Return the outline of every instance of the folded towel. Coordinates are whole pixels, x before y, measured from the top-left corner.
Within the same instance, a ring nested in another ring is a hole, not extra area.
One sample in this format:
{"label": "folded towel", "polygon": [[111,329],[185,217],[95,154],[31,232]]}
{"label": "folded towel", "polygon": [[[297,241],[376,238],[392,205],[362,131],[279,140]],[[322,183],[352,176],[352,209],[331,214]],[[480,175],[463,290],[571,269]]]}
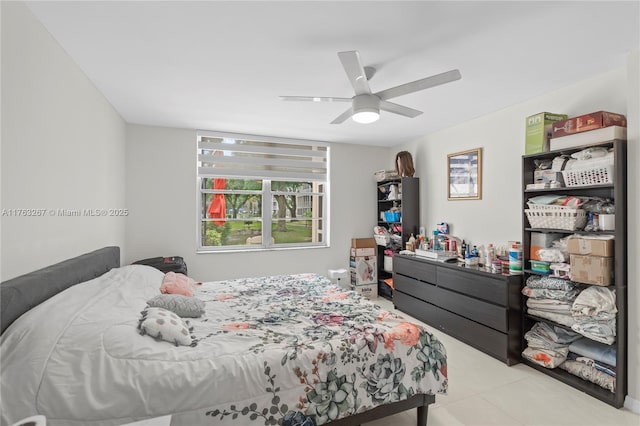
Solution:
{"label": "folded towel", "polygon": [[531,315],[550,320],[558,324],[563,325],[570,327],[575,324],[575,321],[571,315],[567,313],[564,314],[551,312],[529,308],[527,312]]}
{"label": "folded towel", "polygon": [[570,343],[582,338],[582,335],[572,331],[542,322],[536,322],[529,331],[525,333],[525,338],[531,347],[539,347],[552,348],[568,347]]}
{"label": "folded towel", "polygon": [[544,288],[532,288],[526,285],[522,290],[522,294],[529,297],[539,299],[543,299],[543,298],[569,302],[574,302],[580,291],[579,289],[565,290],[556,290]]}
{"label": "folded towel", "polygon": [[610,345],[612,345],[615,341],[615,319],[608,322],[577,322],[571,326],[573,330],[593,340]]}
{"label": "folded towel", "polygon": [[571,343],[569,347],[570,351],[582,356],[588,357],[612,366],[616,366],[616,347],[597,342],[587,338],[581,338]]}
{"label": "folded towel", "polygon": [[615,393],[616,382],[616,378],[611,376],[583,363],[576,361],[567,360],[558,366],[574,375],[598,385]]}
{"label": "folded towel", "polygon": [[567,314],[571,315],[571,311],[572,303],[551,299],[537,299],[530,298],[526,301],[528,307],[534,309],[560,313]]}
{"label": "folded towel", "polygon": [[566,356],[568,360],[577,361],[593,367],[602,372],[614,377],[616,377],[617,373],[616,367],[585,357],[579,355],[572,352],[568,352],[570,353]]}
{"label": "folded towel", "polygon": [[522,353],[523,357],[535,363],[548,368],[555,368],[565,361],[568,353],[568,348],[550,349],[526,347]]}
{"label": "folded towel", "polygon": [[572,290],[576,287],[576,283],[572,281],[568,281],[560,278],[540,276],[535,276],[533,275],[528,278],[526,282],[526,286],[530,288],[543,288],[553,290],[561,290],[568,291]]}

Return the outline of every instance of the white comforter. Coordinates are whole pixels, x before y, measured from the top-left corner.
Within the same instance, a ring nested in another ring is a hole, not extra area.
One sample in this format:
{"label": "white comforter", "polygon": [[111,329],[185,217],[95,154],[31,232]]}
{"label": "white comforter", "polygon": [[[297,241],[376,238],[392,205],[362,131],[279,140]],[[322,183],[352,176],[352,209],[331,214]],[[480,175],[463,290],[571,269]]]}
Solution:
{"label": "white comforter", "polygon": [[147,300],[158,294],[163,274],[153,268],[136,265],[115,269],[101,277],[72,287],[26,313],[4,332],[0,345],[1,365],[2,425],[36,414],[46,415],[48,426],[113,425],[172,414],[172,424],[191,425],[216,424],[245,425],[254,420],[258,424],[277,424],[288,412],[300,419],[311,417],[318,424],[407,398],[414,394],[447,392],[446,354],[440,342],[426,331],[350,292],[348,297],[322,277],[311,275],[270,277],[203,284],[195,296],[206,301],[206,314],[192,322],[198,343],[195,347],[177,346],[140,335],[137,329],[138,320]]}

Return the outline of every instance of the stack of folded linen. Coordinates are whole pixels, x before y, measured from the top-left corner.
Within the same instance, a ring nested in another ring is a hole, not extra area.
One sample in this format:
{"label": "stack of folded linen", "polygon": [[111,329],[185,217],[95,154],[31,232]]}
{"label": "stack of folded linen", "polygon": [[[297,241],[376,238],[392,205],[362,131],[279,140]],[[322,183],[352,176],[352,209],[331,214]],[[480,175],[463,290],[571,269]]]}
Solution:
{"label": "stack of folded linen", "polygon": [[533,362],[548,368],[554,368],[566,361],[569,351],[569,344],[583,337],[580,334],[541,322],[538,322],[524,335],[528,345],[522,353],[523,357]]}
{"label": "stack of folded linen", "polygon": [[615,342],[616,314],[617,314],[615,290],[604,287],[598,287],[592,286],[582,291],[576,298],[571,308],[571,314],[575,322],[572,326],[573,330],[593,340],[610,345]]}
{"label": "stack of folded linen", "polygon": [[569,352],[567,356],[567,360],[558,367],[562,368],[572,374],[587,380],[613,392],[615,391],[616,383],[616,347],[600,343],[584,337],[583,337],[569,344]]}
{"label": "stack of folded linen", "polygon": [[526,280],[526,285],[521,292],[528,297],[527,301],[528,313],[531,315],[550,320],[562,325],[571,327],[576,323],[571,311],[574,302],[580,293],[580,288],[576,283],[559,278],[544,276],[531,276]]}

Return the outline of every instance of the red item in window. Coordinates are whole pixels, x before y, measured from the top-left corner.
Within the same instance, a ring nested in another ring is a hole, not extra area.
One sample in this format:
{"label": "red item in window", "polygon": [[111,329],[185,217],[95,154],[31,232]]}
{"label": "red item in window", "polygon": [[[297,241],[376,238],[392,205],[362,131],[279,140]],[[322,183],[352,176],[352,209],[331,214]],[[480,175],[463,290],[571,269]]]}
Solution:
{"label": "red item in window", "polygon": [[[215,225],[222,226],[225,224],[226,210],[226,202],[224,194],[214,194],[211,202],[208,208],[208,212],[209,218],[216,219],[223,219],[221,220],[217,220],[213,222]],[[226,185],[226,178],[214,178],[213,189],[225,189]]]}

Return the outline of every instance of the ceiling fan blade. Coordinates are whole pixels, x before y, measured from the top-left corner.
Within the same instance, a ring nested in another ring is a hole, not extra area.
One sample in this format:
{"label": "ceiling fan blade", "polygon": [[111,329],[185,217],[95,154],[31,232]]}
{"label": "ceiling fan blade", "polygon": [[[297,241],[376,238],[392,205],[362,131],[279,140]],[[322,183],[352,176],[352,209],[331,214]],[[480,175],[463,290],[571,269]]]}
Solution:
{"label": "ceiling fan blade", "polygon": [[406,117],[413,118],[423,113],[422,111],[417,110],[404,106],[394,103],[387,101],[380,101],[380,109],[389,112],[404,116]]}
{"label": "ceiling fan blade", "polygon": [[382,100],[386,100],[407,94],[419,91],[439,85],[461,79],[460,71],[456,69],[412,82],[401,85],[381,91],[374,94]]}
{"label": "ceiling fan blade", "polygon": [[353,115],[353,113],[352,108],[350,108],[344,112],[339,116],[332,121],[331,124],[340,124],[342,123]]}
{"label": "ceiling fan blade", "polygon": [[279,96],[279,100],[290,101],[300,101],[323,102],[349,102],[353,100],[351,98],[331,97],[322,97],[300,96]]}
{"label": "ceiling fan blade", "polygon": [[367,94],[371,94],[371,92],[364,68],[361,63],[358,51],[346,51],[344,52],[339,52],[338,55],[340,59],[351,84],[353,87],[356,95]]}

